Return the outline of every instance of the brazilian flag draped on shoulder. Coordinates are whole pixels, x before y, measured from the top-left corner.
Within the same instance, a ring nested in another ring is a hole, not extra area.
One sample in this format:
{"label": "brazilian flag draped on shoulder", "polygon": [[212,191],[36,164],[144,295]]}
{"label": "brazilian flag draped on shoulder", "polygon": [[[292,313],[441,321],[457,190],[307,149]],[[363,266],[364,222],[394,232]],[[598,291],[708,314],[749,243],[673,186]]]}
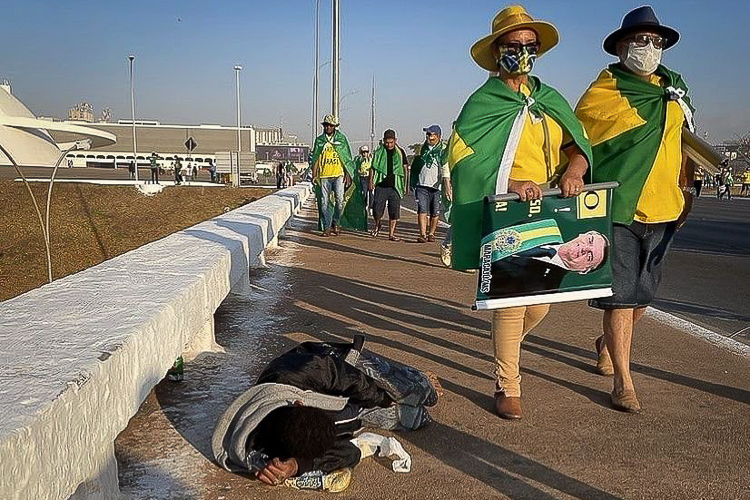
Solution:
{"label": "brazilian flag draped on shoulder", "polygon": [[539,117],[543,113],[555,120],[573,140],[591,164],[591,148],[584,130],[567,101],[558,91],[544,84],[536,76],[530,76],[528,84],[531,90],[529,97],[521,92],[515,92],[505,83],[497,77],[491,77],[469,97],[454,125],[454,130],[449,143],[449,162],[453,192],[453,199],[450,220],[452,226],[453,268],[462,270],[477,268],[479,263],[484,196],[507,193],[508,179],[523,128],[529,113]]}
{"label": "brazilian flag draped on shoulder", "polygon": [[[363,231],[367,231],[367,215],[364,197],[359,188],[359,173],[352,159],[350,146],[345,135],[337,129],[332,137],[331,142],[352,182],[344,194],[344,204],[340,224],[344,228]],[[318,207],[318,230],[324,230],[323,213],[321,209],[323,201],[330,204],[336,203],[333,199],[322,200],[322,191],[318,179],[314,179],[314,190]],[[310,165],[314,166],[320,159],[324,148],[328,139],[325,132],[316,138],[310,160]]]}
{"label": "brazilian flag draped on shoulder", "polygon": [[688,88],[680,75],[660,65],[654,73],[662,79],[663,87],[644,80],[620,68],[616,63],[603,70],[583,95],[576,108],[576,113],[586,129],[590,138],[594,155],[593,182],[620,181],[620,187],[613,192],[612,207],[613,222],[629,225],[633,220],[641,192],[654,165],[664,132],[668,102],[674,100],[680,104],[689,128],[694,129],[692,117],[694,110],[687,94]]}
{"label": "brazilian flag draped on shoulder", "polygon": [[444,143],[440,140],[431,150],[428,141],[425,141],[421,147],[419,155],[416,155],[412,163],[410,171],[410,186],[414,189],[417,185],[422,168],[426,165],[437,159],[441,165],[447,162],[447,156],[448,150]]}
{"label": "brazilian flag draped on shoulder", "polygon": [[[374,154],[372,163],[373,177],[374,184],[378,184],[386,177],[388,172],[387,159],[387,150],[384,145],[380,145]],[[399,194],[399,196],[403,198],[405,191],[405,173],[404,164],[405,158],[400,148],[397,145],[394,150],[393,167],[393,171],[395,178],[395,188]]]}

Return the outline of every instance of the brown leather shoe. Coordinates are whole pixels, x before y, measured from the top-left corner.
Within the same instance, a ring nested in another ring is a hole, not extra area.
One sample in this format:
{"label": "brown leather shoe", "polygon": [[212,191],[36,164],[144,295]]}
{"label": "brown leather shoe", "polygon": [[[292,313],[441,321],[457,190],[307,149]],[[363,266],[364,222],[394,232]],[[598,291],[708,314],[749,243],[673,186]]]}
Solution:
{"label": "brown leather shoe", "polygon": [[637,399],[635,391],[631,389],[624,389],[626,390],[617,391],[613,390],[611,394],[611,402],[614,409],[629,413],[641,413],[641,407]]}
{"label": "brown leather shoe", "polygon": [[598,357],[596,369],[600,375],[609,376],[614,375],[614,370],[611,358],[605,344],[604,336],[602,335],[596,339],[595,344]]}
{"label": "brown leather shoe", "polygon": [[337,225],[333,225],[333,234],[337,236],[340,235],[341,231],[340,226],[336,224]]}
{"label": "brown leather shoe", "polygon": [[495,409],[499,416],[504,419],[517,420],[522,418],[521,397],[508,397],[502,392],[495,393]]}

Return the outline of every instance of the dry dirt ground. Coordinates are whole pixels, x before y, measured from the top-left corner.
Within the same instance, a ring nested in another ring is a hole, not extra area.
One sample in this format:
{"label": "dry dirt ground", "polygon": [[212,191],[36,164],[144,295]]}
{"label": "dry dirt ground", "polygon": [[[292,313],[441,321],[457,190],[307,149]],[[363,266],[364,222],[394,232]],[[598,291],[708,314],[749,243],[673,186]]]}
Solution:
{"label": "dry dirt ground", "polygon": [[[103,186],[83,184],[60,184],[53,187],[51,211],[51,231],[52,266],[54,279],[75,273],[133,249],[252,201],[269,193],[267,189],[246,188],[240,189],[227,188],[169,187],[155,197],[146,197],[130,186]],[[24,183],[2,180],[0,186],[0,302],[47,283],[47,272],[43,234],[29,194]],[[32,188],[43,216],[46,208],[47,184],[33,183]]]}

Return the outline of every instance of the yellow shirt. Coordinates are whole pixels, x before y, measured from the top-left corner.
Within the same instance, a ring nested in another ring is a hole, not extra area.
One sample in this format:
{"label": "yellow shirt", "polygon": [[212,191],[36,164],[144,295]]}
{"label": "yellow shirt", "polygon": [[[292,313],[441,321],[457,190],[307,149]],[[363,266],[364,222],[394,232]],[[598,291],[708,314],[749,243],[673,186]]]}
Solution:
{"label": "yellow shirt", "polygon": [[744,173],[743,183],[750,184],[750,171]]}
{"label": "yellow shirt", "polygon": [[333,145],[329,142],[327,142],[322,151],[319,161],[319,178],[325,178],[338,177],[344,175],[343,165],[338,154]]}
{"label": "yellow shirt", "polygon": [[[561,145],[570,141],[560,125],[548,115],[544,114],[544,121],[546,121],[549,134],[549,146],[550,166],[548,167],[545,160],[545,142],[544,127],[542,120],[529,113],[521,135],[510,174],[510,179],[517,181],[531,181],[541,185],[548,182],[561,162]],[[531,95],[528,87],[522,84],[520,90],[526,95]]]}
{"label": "yellow shirt", "polygon": [[[684,206],[684,197],[679,182],[679,178],[682,167],[682,129],[685,117],[681,107],[676,101],[668,101],[667,106],[665,128],[661,143],[652,169],[645,183],[636,207],[634,219],[644,223],[657,223],[675,221],[680,215]],[[651,75],[650,83],[661,86],[661,78],[656,75]]]}

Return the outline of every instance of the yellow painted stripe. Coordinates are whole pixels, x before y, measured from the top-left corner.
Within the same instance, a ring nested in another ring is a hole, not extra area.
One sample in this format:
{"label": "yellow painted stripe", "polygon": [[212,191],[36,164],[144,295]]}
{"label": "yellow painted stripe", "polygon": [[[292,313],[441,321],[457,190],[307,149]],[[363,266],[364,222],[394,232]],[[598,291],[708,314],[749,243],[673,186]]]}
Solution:
{"label": "yellow painted stripe", "polygon": [[550,227],[548,228],[543,228],[526,231],[521,232],[521,236],[522,240],[526,241],[537,238],[549,236],[560,236],[560,232],[558,228],[554,227]]}

